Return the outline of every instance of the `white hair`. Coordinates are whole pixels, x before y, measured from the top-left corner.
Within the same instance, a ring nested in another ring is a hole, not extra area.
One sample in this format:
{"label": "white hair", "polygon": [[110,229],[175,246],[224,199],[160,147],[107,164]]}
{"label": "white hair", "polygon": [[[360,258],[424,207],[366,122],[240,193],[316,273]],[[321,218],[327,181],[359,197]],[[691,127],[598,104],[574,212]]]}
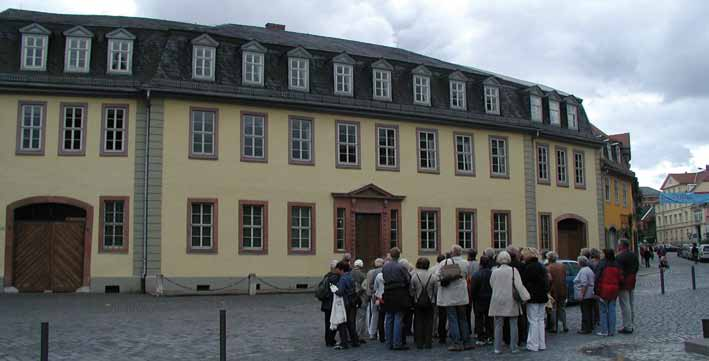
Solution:
{"label": "white hair", "polygon": [[364,264],[362,260],[360,259],[356,259],[354,263],[354,267],[360,268],[363,267]]}
{"label": "white hair", "polygon": [[510,254],[506,251],[501,251],[497,256],[496,260],[498,261],[496,262],[502,265],[503,264],[508,264],[511,262],[511,258]]}

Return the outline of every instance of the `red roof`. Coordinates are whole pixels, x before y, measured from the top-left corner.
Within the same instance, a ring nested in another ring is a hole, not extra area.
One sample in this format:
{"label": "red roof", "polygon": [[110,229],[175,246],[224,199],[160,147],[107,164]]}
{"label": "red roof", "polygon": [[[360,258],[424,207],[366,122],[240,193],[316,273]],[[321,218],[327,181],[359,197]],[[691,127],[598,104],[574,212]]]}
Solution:
{"label": "red roof", "polygon": [[670,177],[671,177],[680,184],[695,184],[695,180],[698,184],[703,181],[709,181],[709,166],[708,164],[704,171],[691,173],[686,172],[684,173],[672,173],[668,174],[666,178],[661,187],[661,189],[664,189],[666,184]]}
{"label": "red roof", "polygon": [[621,143],[624,147],[630,147],[630,134],[628,133],[621,133],[623,134],[619,134],[609,135],[609,140]]}

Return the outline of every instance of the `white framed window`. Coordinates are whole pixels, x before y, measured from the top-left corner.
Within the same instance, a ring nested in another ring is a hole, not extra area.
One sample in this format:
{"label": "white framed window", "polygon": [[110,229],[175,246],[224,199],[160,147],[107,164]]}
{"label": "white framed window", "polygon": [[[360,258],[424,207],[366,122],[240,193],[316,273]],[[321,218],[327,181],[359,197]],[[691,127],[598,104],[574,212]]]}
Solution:
{"label": "white framed window", "polygon": [[380,100],[391,101],[391,71],[387,70],[377,69],[373,69],[373,98],[376,100]]}
{"label": "white framed window", "polygon": [[605,200],[606,202],[610,202],[611,198],[611,192],[610,187],[611,189],[611,184],[610,177],[606,175],[604,185]]}
{"label": "white framed window", "polygon": [[337,158],[337,165],[346,167],[359,166],[359,124],[354,122],[346,122],[338,121],[336,126],[337,130],[336,152]]}
{"label": "white framed window", "polygon": [[575,185],[578,187],[585,187],[585,160],[584,153],[580,152],[574,152],[574,167]]}
{"label": "white framed window", "polygon": [[542,114],[542,98],[539,96],[534,95],[530,95],[530,104],[531,120],[537,122],[541,122],[543,121]]}
{"label": "white framed window", "polygon": [[309,60],[302,58],[289,58],[289,89],[294,90],[305,91],[309,91]]}
{"label": "white framed window", "polygon": [[126,216],[127,210],[126,208],[127,198],[117,197],[102,197],[102,202],[101,206],[102,210],[101,229],[100,228],[101,237],[101,251],[119,251],[126,248],[128,239],[126,232]]}
{"label": "white framed window", "polygon": [[334,63],[334,93],[339,95],[353,96],[353,65]]}
{"label": "white framed window", "polygon": [[30,34],[22,34],[22,55],[21,70],[25,70],[46,71],[46,65],[48,42],[48,35]]}
{"label": "white framed window", "polygon": [[108,44],[108,74],[132,74],[132,64],[133,40],[123,39],[109,39]]}
{"label": "white framed window", "polygon": [[266,160],[266,118],[265,114],[249,113],[242,113],[242,160]]}
{"label": "white framed window", "polygon": [[84,148],[84,131],[86,124],[86,106],[82,105],[64,105],[61,107],[62,111],[62,120],[60,140],[60,149],[59,154],[83,154]]}
{"label": "white framed window", "polygon": [[419,171],[436,172],[438,171],[438,152],[437,131],[433,130],[417,129],[419,162],[418,167]]}
{"label": "white framed window", "polygon": [[450,107],[453,109],[466,110],[466,83],[462,81],[450,80],[449,84],[450,92]]}
{"label": "white framed window", "polygon": [[45,105],[36,103],[20,104],[19,139],[19,143],[17,147],[17,153],[42,154],[43,152],[45,121]]}
{"label": "white framed window", "polygon": [[253,52],[245,51],[243,54],[243,84],[263,86],[264,66],[264,54],[262,53]]}
{"label": "white framed window", "polygon": [[425,76],[421,75],[413,75],[413,81],[414,103],[421,105],[430,105],[430,77]]}
{"label": "white framed window", "polygon": [[567,111],[567,125],[569,129],[578,130],[578,110],[577,106],[568,104],[566,105]]}
{"label": "white framed window", "polygon": [[560,114],[560,103],[557,101],[553,100],[549,100],[549,111],[550,123],[553,125],[559,126],[561,125]]}
{"label": "white framed window", "polygon": [[563,148],[556,148],[557,172],[557,185],[561,185],[563,186],[568,185],[568,174],[567,155],[567,151]]}
{"label": "white framed window", "polygon": [[344,251],[346,246],[345,234],[346,210],[345,208],[336,208],[336,223],[335,250],[340,251]]}
{"label": "white framed window", "polygon": [[549,183],[549,149],[547,145],[537,145],[537,175],[539,183]]}
{"label": "white framed window", "polygon": [[435,252],[437,249],[439,230],[439,211],[431,209],[420,210],[420,250],[424,252]]}
{"label": "white framed window", "polygon": [[66,40],[65,68],[65,72],[77,72],[84,73],[89,72],[91,47],[91,38],[85,37],[67,37]]}
{"label": "white framed window", "polygon": [[394,169],[398,169],[398,128],[395,126],[376,126],[377,136],[377,168]]}
{"label": "white framed window", "polygon": [[289,122],[290,126],[290,130],[289,134],[290,140],[290,150],[289,159],[291,163],[300,164],[313,164],[313,158],[312,150],[313,140],[313,135],[312,120],[303,118],[291,118]]}
{"label": "white framed window", "polygon": [[193,48],[193,79],[202,80],[215,80],[215,66],[216,48],[207,46],[195,45]]}
{"label": "white framed window", "polygon": [[102,140],[101,155],[127,155],[127,150],[128,115],[127,113],[128,109],[127,106],[106,106],[103,110],[102,133]]}
{"label": "white framed window", "polygon": [[490,165],[491,177],[501,178],[505,178],[509,176],[508,168],[507,165],[508,161],[507,156],[507,139],[502,137],[490,137],[490,158],[491,162]]}
{"label": "white framed window", "polygon": [[264,224],[265,216],[264,212],[265,204],[260,204],[242,203],[241,208],[241,218],[242,250],[264,250],[264,236],[265,230]]}
{"label": "white framed window", "polygon": [[216,203],[206,202],[190,202],[190,250],[212,250],[214,247],[214,241],[214,210]]}
{"label": "white framed window", "polygon": [[313,252],[313,221],[314,205],[296,204],[294,205],[289,205],[290,216],[289,241],[289,248],[290,252]]}
{"label": "white framed window", "polygon": [[493,248],[498,249],[505,249],[509,245],[510,235],[510,226],[509,228],[510,213],[506,212],[493,212],[492,219],[493,217]]}
{"label": "white framed window", "polygon": [[499,87],[484,86],[485,107],[486,113],[491,114],[500,114],[499,101]]}
{"label": "white framed window", "polygon": [[552,244],[551,239],[552,239],[551,215],[549,214],[540,214],[540,249],[545,250],[552,250]]}
{"label": "white framed window", "polygon": [[[628,190],[627,183],[624,182],[622,185],[622,204],[624,208],[627,208],[628,206]],[[687,216],[686,212],[685,215],[685,221],[687,217]]]}
{"label": "white framed window", "polygon": [[473,210],[469,210],[458,210],[457,215],[458,245],[465,249],[469,249],[474,248],[475,244],[475,228],[474,230],[475,222],[475,213]]}
{"label": "white framed window", "polygon": [[192,110],[191,122],[190,127],[191,141],[190,156],[194,158],[213,158],[217,156],[216,147],[217,121],[217,115],[216,111],[208,110]]}
{"label": "white framed window", "polygon": [[391,209],[390,212],[390,248],[397,247],[399,238],[399,229],[398,225],[399,221],[398,214],[398,209]]}
{"label": "white framed window", "polygon": [[456,169],[456,175],[474,175],[475,172],[474,168],[473,135],[465,134],[454,134],[455,138]]}

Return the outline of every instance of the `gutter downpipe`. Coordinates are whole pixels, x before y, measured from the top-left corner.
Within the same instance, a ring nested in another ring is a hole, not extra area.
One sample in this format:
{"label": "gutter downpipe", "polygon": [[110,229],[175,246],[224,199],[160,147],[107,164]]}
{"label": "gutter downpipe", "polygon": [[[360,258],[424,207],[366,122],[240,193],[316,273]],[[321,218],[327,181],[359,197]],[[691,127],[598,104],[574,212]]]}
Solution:
{"label": "gutter downpipe", "polygon": [[149,178],[148,174],[149,170],[149,165],[150,149],[149,144],[150,140],[151,108],[151,90],[147,88],[146,95],[146,116],[145,139],[145,148],[144,171],[143,182],[144,186],[143,193],[143,242],[142,263],[141,286],[141,292],[146,294],[147,261],[148,223],[148,184]]}

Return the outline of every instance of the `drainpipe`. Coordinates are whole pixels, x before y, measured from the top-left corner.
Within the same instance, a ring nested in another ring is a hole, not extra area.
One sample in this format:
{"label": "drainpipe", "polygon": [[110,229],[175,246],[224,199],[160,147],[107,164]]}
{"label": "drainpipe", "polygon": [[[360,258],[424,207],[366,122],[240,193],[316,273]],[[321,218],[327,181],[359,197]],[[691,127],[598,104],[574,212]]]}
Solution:
{"label": "drainpipe", "polygon": [[142,264],[141,287],[141,292],[146,293],[147,262],[148,222],[148,181],[150,149],[149,145],[150,139],[151,110],[150,89],[148,89],[146,93],[146,115],[145,138],[145,148],[144,171],[143,182],[144,186],[143,193],[143,241]]}

